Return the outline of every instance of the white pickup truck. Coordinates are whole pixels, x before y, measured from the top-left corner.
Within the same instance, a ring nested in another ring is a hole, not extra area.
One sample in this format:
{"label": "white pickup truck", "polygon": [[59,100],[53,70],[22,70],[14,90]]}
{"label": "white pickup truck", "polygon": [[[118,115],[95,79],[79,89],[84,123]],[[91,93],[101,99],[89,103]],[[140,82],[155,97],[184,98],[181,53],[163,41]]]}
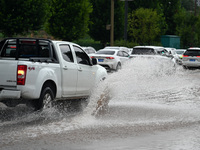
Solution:
{"label": "white pickup truck", "polygon": [[16,105],[16,104],[24,102],[29,103],[30,101],[34,103],[34,108],[37,110],[44,108],[49,103],[57,99],[75,99],[84,98],[90,96],[92,88],[102,80],[106,78],[107,72],[104,68],[97,64],[96,59],[91,59],[80,46],[74,43],[63,41],[54,41],[45,39],[23,38],[8,38],[0,41],[0,101],[8,106]]}

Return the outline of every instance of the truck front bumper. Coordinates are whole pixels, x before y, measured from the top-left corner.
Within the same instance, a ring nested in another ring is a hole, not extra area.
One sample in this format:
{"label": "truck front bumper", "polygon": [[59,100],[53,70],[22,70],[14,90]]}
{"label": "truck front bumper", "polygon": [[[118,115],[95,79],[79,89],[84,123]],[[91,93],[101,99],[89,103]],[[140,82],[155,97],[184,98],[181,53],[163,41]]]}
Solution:
{"label": "truck front bumper", "polygon": [[21,91],[17,90],[8,90],[4,89],[0,91],[0,100],[11,99],[20,99],[21,93]]}

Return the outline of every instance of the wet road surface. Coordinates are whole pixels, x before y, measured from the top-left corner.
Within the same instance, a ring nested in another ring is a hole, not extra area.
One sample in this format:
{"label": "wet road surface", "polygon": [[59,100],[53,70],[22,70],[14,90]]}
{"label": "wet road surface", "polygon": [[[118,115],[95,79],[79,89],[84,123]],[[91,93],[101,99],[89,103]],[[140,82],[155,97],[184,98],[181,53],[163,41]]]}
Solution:
{"label": "wet road surface", "polygon": [[[200,149],[200,108],[200,70],[183,70],[181,66],[177,66],[176,73],[170,65],[150,60],[142,60],[138,59],[127,63],[121,70],[115,73],[109,74],[108,78],[95,89],[89,100],[88,106],[82,110],[73,109],[59,103],[60,107],[52,108],[39,112],[34,112],[31,108],[21,105],[14,108],[9,108],[0,103],[0,150],[19,149],[42,150],[46,149],[51,150],[57,149],[70,150],[148,150],[153,150],[157,149],[168,150],[196,150]],[[109,88],[110,99],[107,110],[95,116],[91,115],[95,109],[97,101],[105,88]]]}

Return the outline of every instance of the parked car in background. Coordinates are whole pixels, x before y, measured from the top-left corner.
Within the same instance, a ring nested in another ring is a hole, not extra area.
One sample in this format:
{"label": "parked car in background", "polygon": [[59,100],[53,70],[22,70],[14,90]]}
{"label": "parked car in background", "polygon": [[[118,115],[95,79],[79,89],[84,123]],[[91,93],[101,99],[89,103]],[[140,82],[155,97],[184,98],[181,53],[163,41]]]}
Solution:
{"label": "parked car in background", "polygon": [[161,55],[167,53],[167,51],[163,48],[165,47],[155,46],[137,46],[133,47],[133,49],[130,55],[131,58],[138,57],[155,57],[155,55]]}
{"label": "parked car in background", "polygon": [[185,49],[176,49],[175,51],[178,56],[178,64],[181,65],[182,65],[182,63],[183,53],[187,50]]}
{"label": "parked car in background", "polygon": [[123,63],[128,60],[130,55],[125,51],[123,50],[111,49],[105,48],[107,49],[102,49],[97,51],[96,53],[91,55],[91,58],[96,58],[98,60],[98,64],[106,68],[108,72],[113,70],[117,71],[117,70],[121,69]]}
{"label": "parked car in background", "polygon": [[92,47],[90,46],[86,47],[82,46],[83,50],[86,50],[84,51],[88,54],[96,53],[96,50]]}
{"label": "parked car in background", "polygon": [[129,52],[130,55],[131,53],[133,49],[134,48],[128,48]]}
{"label": "parked car in background", "polygon": [[176,63],[179,64],[180,64],[179,59],[179,57],[176,52],[176,48],[173,48],[165,47],[165,50],[169,51],[168,52],[168,56],[169,56],[173,57]]}
{"label": "parked car in background", "polygon": [[134,59],[135,58],[141,58],[146,59],[144,58],[152,59],[156,59],[161,62],[163,61],[165,63],[169,63],[173,65],[171,66],[176,66],[176,63],[174,57],[171,55],[169,53],[164,47],[158,46],[136,46],[134,47],[133,48],[133,49],[131,53],[130,58]]}
{"label": "parked car in background", "polygon": [[125,51],[130,54],[131,52],[130,48],[119,46],[107,46],[103,49],[114,49],[121,50]]}
{"label": "parked car in background", "polygon": [[200,49],[199,47],[195,47],[193,48],[189,48],[184,52],[182,60],[182,64],[185,69],[196,68],[200,68]]}

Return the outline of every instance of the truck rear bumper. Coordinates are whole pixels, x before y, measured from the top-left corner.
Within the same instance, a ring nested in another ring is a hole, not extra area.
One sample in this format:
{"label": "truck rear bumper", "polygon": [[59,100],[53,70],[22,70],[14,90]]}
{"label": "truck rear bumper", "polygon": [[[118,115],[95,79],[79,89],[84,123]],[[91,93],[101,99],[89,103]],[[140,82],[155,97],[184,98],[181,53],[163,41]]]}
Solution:
{"label": "truck rear bumper", "polygon": [[0,91],[0,100],[11,99],[20,99],[21,93],[21,91],[15,90],[6,90],[4,89]]}

